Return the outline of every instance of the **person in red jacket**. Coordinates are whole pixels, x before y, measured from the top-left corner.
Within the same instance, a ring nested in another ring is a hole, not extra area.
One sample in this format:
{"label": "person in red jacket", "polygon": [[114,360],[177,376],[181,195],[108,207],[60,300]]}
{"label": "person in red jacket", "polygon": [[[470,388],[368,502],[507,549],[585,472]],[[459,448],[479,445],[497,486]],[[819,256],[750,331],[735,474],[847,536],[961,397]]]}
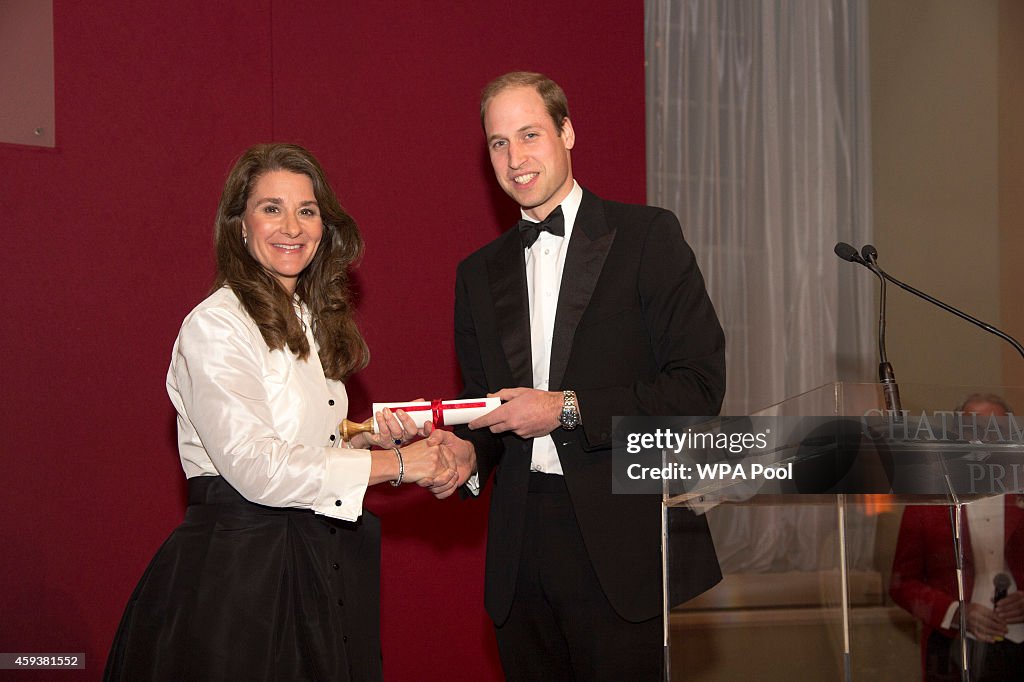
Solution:
{"label": "person in red jacket", "polygon": [[[969,668],[972,680],[1024,680],[1024,593],[1019,591],[1024,584],[1024,495],[1002,495],[970,503],[963,508],[963,557]],[[957,637],[960,619],[953,539],[949,509],[944,506],[907,506],[902,519],[894,558],[890,594],[894,601],[924,623],[921,643],[924,678],[927,682],[960,680],[960,649]],[[982,417],[1006,417],[1012,411],[1001,397],[989,394],[972,394],[957,411]],[[996,600],[998,591],[1006,594]]]}

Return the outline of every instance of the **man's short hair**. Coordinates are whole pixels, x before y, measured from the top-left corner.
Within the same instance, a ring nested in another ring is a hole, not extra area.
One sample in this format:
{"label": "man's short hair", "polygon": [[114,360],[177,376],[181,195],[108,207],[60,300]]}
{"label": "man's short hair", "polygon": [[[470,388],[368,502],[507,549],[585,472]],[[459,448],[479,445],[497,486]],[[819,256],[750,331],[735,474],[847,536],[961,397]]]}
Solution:
{"label": "man's short hair", "polygon": [[962,412],[966,406],[972,403],[988,403],[999,406],[1008,414],[1013,414],[1013,409],[1002,396],[992,393],[983,393],[982,392],[969,394],[956,408],[956,412]]}
{"label": "man's short hair", "polygon": [[567,98],[561,87],[551,79],[540,73],[518,71],[505,74],[488,83],[482,91],[480,107],[481,124],[484,125],[484,119],[486,107],[495,96],[504,90],[515,87],[529,87],[535,89],[542,99],[559,135],[561,134],[565,120],[569,117]]}

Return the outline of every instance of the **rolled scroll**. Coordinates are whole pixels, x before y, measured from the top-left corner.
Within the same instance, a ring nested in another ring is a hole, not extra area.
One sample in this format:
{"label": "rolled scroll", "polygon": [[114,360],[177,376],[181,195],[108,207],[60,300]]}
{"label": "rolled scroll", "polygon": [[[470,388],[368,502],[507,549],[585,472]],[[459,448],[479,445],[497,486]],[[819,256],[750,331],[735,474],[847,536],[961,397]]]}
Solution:
{"label": "rolled scroll", "polygon": [[[414,423],[417,429],[421,429],[427,421],[432,421],[435,426],[466,424],[500,406],[501,400],[497,397],[456,400],[440,400],[387,403],[373,403],[372,410],[374,414],[386,407],[393,411],[400,409],[407,413]],[[345,419],[340,426],[343,440],[348,441],[357,434],[362,432],[379,433],[379,428],[373,416],[361,423],[355,422]]]}

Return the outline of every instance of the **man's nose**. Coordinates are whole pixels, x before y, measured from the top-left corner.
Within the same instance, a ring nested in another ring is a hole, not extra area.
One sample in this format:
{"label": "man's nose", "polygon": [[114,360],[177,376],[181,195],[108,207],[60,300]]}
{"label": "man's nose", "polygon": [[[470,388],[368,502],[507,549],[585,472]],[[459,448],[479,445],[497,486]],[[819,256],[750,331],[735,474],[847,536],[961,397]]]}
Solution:
{"label": "man's nose", "polygon": [[508,148],[508,164],[511,169],[519,168],[526,161],[526,154],[520,145],[515,142],[510,142]]}

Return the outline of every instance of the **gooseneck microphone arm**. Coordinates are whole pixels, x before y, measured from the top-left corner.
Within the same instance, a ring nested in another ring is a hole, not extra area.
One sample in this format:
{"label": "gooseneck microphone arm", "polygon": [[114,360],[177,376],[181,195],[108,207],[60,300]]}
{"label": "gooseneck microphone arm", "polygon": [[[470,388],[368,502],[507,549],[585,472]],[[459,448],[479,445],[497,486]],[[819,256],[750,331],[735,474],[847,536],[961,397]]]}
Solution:
{"label": "gooseneck microphone arm", "polygon": [[910,293],[949,312],[1002,339],[1012,345],[1017,352],[1024,358],[1024,347],[1021,343],[1011,336],[997,328],[974,317],[969,314],[939,300],[893,277],[879,268],[883,277],[892,283]]}
{"label": "gooseneck microphone arm", "polygon": [[902,407],[898,387],[892,366],[888,361],[885,346],[886,287],[886,279],[885,274],[877,264],[877,250],[871,245],[866,245],[862,248],[861,255],[865,265],[880,279],[879,329],[878,333],[879,353],[880,359],[878,373],[879,380],[883,387],[886,407],[894,415],[894,420],[898,423],[902,423]]}
{"label": "gooseneck microphone arm", "polygon": [[865,246],[860,254],[853,246],[843,242],[838,242],[834,249],[837,256],[845,260],[865,266],[878,277],[880,284],[879,315],[878,330],[879,366],[878,372],[879,380],[883,388],[886,411],[896,423],[902,423],[902,408],[898,387],[893,369],[887,358],[885,343],[886,285],[886,278],[876,262],[877,252],[872,245]]}
{"label": "gooseneck microphone arm", "polygon": [[[870,269],[877,275],[906,291],[1002,339],[1011,345],[1024,359],[1024,347],[1018,340],[994,326],[984,322],[899,280],[882,270],[877,264],[877,251],[872,245],[865,245],[860,253],[852,246],[844,242],[838,242],[835,247],[835,253],[842,259],[862,265]],[[883,337],[884,331],[880,325],[880,353],[884,361]],[[882,299],[884,306],[884,289]],[[880,365],[880,374],[882,370]]]}
{"label": "gooseneck microphone arm", "polygon": [[879,357],[881,364],[888,364],[885,341],[886,287],[886,280],[883,273],[876,263],[877,257],[877,251],[870,245],[866,245],[862,250],[862,264],[873,272],[879,280],[880,284],[879,309],[878,334]]}

